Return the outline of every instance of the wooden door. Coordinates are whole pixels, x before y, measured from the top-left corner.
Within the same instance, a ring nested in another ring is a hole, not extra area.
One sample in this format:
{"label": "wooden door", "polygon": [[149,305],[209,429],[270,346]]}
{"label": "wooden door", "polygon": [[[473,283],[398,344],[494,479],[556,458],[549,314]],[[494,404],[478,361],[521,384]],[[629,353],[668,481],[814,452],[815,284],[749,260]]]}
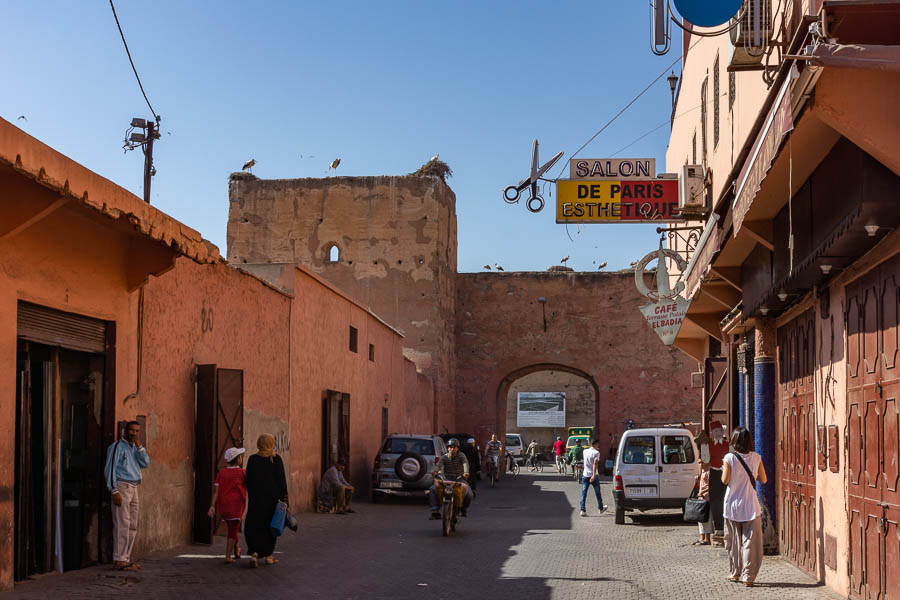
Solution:
{"label": "wooden door", "polygon": [[195,496],[193,538],[198,543],[212,543],[214,531],[213,522],[206,514],[211,502],[212,487],[217,471],[225,466],[224,451],[231,446],[241,447],[243,443],[243,370],[220,369],[215,365],[197,365],[197,386],[195,436],[196,440],[195,463]]}
{"label": "wooden door", "polygon": [[781,461],[779,467],[778,523],[780,552],[786,559],[810,573],[815,573],[817,563],[815,482],[816,444],[815,374],[816,362],[815,312],[808,310],[778,330],[778,405]]}
{"label": "wooden door", "polygon": [[703,408],[703,427],[708,430],[709,421],[718,420],[726,427],[727,436],[732,430],[729,389],[730,385],[728,362],[727,357],[713,357],[705,359],[704,397]]}
{"label": "wooden door", "polygon": [[33,549],[30,544],[32,515],[31,470],[30,433],[31,429],[30,390],[31,382],[30,361],[28,355],[27,344],[18,350],[16,384],[17,390],[15,488],[15,508],[14,579],[18,581],[25,579],[33,570]]}
{"label": "wooden door", "polygon": [[846,445],[848,452],[848,504],[850,527],[850,581],[852,598],[900,599],[900,575],[896,566],[900,563],[900,471],[897,466],[900,447],[900,408],[897,403],[900,390],[900,370],[898,366],[898,314],[900,310],[900,257],[896,257],[847,287],[848,372]]}

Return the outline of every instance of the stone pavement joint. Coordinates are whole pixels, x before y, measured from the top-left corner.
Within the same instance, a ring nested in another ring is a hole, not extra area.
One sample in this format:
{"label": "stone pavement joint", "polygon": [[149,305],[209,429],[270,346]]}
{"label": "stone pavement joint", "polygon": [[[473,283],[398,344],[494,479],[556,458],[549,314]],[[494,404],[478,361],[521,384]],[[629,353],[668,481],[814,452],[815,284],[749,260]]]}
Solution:
{"label": "stone pavement joint", "polygon": [[[696,535],[696,525],[682,523],[680,512],[648,511],[616,527],[612,509],[601,515],[589,505],[587,518],[578,516],[580,485],[553,472],[505,477],[494,490],[482,485],[470,512],[454,536],[443,538],[439,522],[429,521],[425,499],[357,505],[358,514],[343,516],[302,513],[299,533],[286,532],[278,544],[280,565],[250,569],[245,561],[238,565],[222,565],[223,542],[212,546],[188,546],[142,558],[141,572],[122,574],[101,566],[19,583],[14,591],[0,596],[0,600],[105,598],[121,593],[132,599],[146,598],[213,599],[246,598],[248,593],[271,600],[293,598],[422,600],[492,596],[534,600],[554,599],[575,600],[671,600],[740,598],[791,600],[839,598],[834,594],[779,557],[765,557],[756,587],[750,589],[728,581],[728,561],[723,549],[690,546]],[[605,503],[612,503],[611,487],[607,481],[601,486]]]}

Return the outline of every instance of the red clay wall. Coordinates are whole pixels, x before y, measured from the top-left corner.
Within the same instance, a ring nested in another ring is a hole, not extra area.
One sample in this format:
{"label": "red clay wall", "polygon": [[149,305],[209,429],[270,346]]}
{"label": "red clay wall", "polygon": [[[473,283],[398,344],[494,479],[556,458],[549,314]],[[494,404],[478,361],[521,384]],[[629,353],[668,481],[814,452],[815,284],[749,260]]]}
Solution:
{"label": "red clay wall", "polygon": [[[528,371],[529,366],[545,364],[571,368],[593,377],[599,390],[598,422],[601,441],[621,431],[625,419],[646,422],[699,420],[699,409],[689,383],[694,364],[676,349],[664,345],[647,325],[637,308],[647,301],[637,293],[632,271],[613,273],[543,272],[459,274],[457,281],[457,428],[483,437],[493,431],[502,432],[506,423],[506,393],[512,381]],[[546,331],[539,297],[545,297]]]}
{"label": "red clay wall", "polygon": [[[258,435],[264,432],[275,435],[287,467],[291,462],[289,415],[289,320],[291,299],[249,275],[225,264],[201,265],[181,257],[173,270],[158,278],[152,277],[145,289],[144,307],[142,377],[140,394],[126,405],[129,413],[147,415],[147,437],[152,466],[146,471],[142,491],[142,521],[137,544],[141,552],[190,541],[194,498],[193,464],[195,452],[195,365],[214,364],[221,368],[242,369],[244,386],[244,445],[253,453]],[[136,371],[136,364],[128,364],[129,373]]]}

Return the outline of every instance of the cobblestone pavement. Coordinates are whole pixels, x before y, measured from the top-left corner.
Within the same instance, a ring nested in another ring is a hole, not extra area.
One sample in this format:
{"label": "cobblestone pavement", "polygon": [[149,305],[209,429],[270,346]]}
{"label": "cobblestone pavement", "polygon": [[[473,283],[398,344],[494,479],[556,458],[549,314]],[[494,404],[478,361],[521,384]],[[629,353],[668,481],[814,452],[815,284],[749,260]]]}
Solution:
{"label": "cobblestone pavement", "polygon": [[[494,490],[482,485],[470,514],[453,537],[443,539],[438,521],[429,521],[424,501],[400,501],[377,504],[360,503],[354,516],[302,514],[300,533],[287,532],[278,545],[280,564],[252,570],[246,564],[222,565],[221,546],[189,546],[143,558],[141,572],[124,575],[103,566],[19,583],[12,593],[0,594],[0,599],[49,599],[108,598],[119,595],[135,598],[224,599],[254,597],[275,600],[285,598],[362,599],[515,598],[519,600],[642,599],[826,599],[838,597],[780,558],[766,556],[756,588],[750,589],[727,581],[727,557],[722,549],[691,546],[697,527],[681,522],[680,513],[650,512],[614,526],[612,511],[599,515],[590,502],[588,518],[578,517],[578,484],[555,473],[523,474],[502,480]],[[609,482],[601,486],[605,502],[612,502]]]}

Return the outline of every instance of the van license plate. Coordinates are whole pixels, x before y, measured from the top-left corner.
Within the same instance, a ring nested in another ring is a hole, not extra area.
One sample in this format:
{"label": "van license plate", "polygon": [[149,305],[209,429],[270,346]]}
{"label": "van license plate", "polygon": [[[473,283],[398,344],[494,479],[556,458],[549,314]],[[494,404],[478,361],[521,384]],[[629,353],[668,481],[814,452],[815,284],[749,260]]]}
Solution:
{"label": "van license plate", "polygon": [[655,488],[651,486],[651,487],[628,487],[628,496],[653,496],[655,492]]}
{"label": "van license plate", "polygon": [[398,481],[382,481],[381,483],[381,487],[386,488],[402,488],[402,482]]}

